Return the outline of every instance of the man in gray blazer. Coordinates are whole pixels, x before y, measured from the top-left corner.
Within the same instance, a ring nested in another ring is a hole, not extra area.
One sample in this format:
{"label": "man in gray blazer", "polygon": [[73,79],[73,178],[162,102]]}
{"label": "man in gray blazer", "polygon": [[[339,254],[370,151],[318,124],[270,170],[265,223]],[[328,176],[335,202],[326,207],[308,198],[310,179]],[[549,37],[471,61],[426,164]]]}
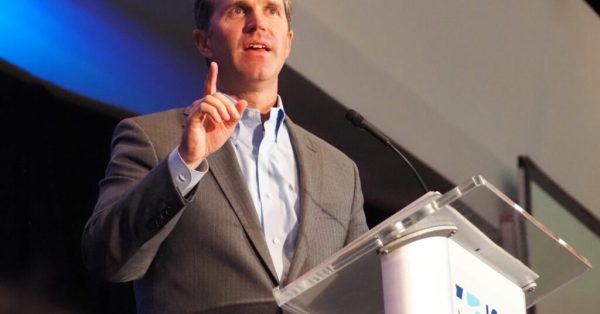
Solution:
{"label": "man in gray blazer", "polygon": [[84,229],[83,246],[85,261],[90,270],[113,282],[134,281],[135,295],[139,313],[279,313],[272,294],[273,288],[291,281],[312,268],[366,231],[360,180],[355,164],[341,152],[295,124],[285,115],[282,99],[277,95],[279,73],[290,52],[293,36],[290,23],[291,0],[196,0],[195,12],[197,27],[193,33],[199,53],[211,62],[203,97],[188,107],[124,120],[117,126],[113,138],[111,159],[100,185],[100,195],[94,211]]}

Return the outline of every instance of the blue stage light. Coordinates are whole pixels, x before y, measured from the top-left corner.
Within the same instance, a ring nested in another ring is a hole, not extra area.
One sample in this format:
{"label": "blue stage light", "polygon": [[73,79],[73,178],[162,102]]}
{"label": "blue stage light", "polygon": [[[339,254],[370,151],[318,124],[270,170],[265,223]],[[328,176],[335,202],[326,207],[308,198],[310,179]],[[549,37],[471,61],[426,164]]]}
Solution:
{"label": "blue stage light", "polygon": [[36,76],[79,94],[140,113],[152,112],[171,107],[187,105],[200,95],[203,78],[196,65],[187,63],[181,53],[143,27],[119,10],[103,1],[67,0],[0,0],[0,57]]}

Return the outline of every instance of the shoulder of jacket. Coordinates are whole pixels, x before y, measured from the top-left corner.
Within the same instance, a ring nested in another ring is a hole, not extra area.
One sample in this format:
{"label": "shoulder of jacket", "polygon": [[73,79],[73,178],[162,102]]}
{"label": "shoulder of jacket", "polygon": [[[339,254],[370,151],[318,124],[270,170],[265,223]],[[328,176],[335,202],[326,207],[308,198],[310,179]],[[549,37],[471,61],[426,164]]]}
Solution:
{"label": "shoulder of jacket", "polygon": [[302,127],[294,123],[290,127],[294,128],[296,133],[300,136],[304,137],[308,141],[324,154],[326,156],[331,156],[339,160],[346,160],[352,163],[355,163],[345,153],[325,140],[316,135]]}
{"label": "shoulder of jacket", "polygon": [[140,115],[125,119],[123,121],[130,120],[128,121],[133,121],[137,124],[142,125],[152,125],[169,124],[169,122],[175,122],[184,121],[184,108],[176,108],[149,114]]}

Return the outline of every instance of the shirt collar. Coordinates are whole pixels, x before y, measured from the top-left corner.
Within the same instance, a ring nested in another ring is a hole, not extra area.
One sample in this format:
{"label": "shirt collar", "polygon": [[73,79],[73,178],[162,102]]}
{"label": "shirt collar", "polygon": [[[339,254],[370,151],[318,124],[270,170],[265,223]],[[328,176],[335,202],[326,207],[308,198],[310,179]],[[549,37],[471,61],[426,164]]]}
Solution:
{"label": "shirt collar", "polygon": [[[286,115],[281,97],[278,94],[276,105],[271,108],[270,111],[269,119],[262,124],[266,132],[272,130],[274,133],[274,140],[277,142],[281,127],[285,121]],[[230,138],[230,139],[234,144],[237,142],[242,125],[250,125],[260,123],[260,110],[253,108],[246,108],[240,120]],[[234,98],[227,94],[222,94],[234,103],[238,102]]]}

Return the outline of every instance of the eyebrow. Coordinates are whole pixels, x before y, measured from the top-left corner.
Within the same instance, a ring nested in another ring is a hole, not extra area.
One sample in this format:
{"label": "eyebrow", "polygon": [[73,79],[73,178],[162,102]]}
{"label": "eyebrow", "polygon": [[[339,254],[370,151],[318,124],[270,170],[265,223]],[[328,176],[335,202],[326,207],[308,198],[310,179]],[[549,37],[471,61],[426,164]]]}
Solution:
{"label": "eyebrow", "polygon": [[272,0],[270,0],[268,1],[266,6],[269,7],[276,7],[282,9],[285,7],[279,3]]}
{"label": "eyebrow", "polygon": [[[250,5],[247,0],[237,0],[224,7],[225,11],[233,6],[239,5],[240,6],[250,7]],[[270,0],[266,3],[265,7],[275,7],[281,10],[285,9],[283,8],[285,7],[281,4],[272,0]]]}

